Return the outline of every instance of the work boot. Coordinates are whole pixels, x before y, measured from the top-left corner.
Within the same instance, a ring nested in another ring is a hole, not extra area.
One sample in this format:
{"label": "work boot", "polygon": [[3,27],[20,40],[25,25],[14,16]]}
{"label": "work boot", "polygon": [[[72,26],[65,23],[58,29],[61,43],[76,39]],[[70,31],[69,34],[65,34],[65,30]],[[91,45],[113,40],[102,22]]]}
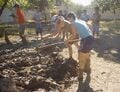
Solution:
{"label": "work boot", "polygon": [[83,72],[84,70],[83,69],[79,69],[79,74],[78,79],[79,83],[77,92],[83,92]]}
{"label": "work boot", "polygon": [[27,44],[27,40],[26,40],[25,36],[21,35],[20,36],[22,40],[23,44]]}
{"label": "work boot", "polygon": [[12,44],[10,40],[9,39],[7,34],[5,34],[5,40],[7,44]]}

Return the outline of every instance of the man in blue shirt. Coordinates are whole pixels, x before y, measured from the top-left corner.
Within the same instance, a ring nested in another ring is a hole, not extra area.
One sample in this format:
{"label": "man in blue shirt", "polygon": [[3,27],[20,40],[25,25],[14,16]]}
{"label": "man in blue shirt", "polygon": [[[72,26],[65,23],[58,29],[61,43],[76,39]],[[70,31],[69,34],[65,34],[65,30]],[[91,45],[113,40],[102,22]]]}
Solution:
{"label": "man in blue shirt", "polygon": [[[74,14],[73,13],[69,13],[68,16],[68,20],[74,25],[75,29],[76,32],[77,30],[77,34],[78,32],[80,38],[81,38],[80,46],[78,52],[79,66],[79,82],[82,83],[83,79],[83,72],[86,72],[87,74],[87,78],[89,78],[89,83],[90,81],[90,74],[91,70],[90,65],[90,51],[92,48],[93,42],[94,40],[92,32],[89,27],[86,23],[85,21],[79,20],[76,19]],[[70,44],[71,44],[71,43],[70,39],[67,43]],[[69,48],[71,48],[70,46]]]}
{"label": "man in blue shirt", "polygon": [[86,22],[88,22],[90,18],[90,17],[87,12],[87,10],[83,10],[83,12],[80,17],[80,19]]}

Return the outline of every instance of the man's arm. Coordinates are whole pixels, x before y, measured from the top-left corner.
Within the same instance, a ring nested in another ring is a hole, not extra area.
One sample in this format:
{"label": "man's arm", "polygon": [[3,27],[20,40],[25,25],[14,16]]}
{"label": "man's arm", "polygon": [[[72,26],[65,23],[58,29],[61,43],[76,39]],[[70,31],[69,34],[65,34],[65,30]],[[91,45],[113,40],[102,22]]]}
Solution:
{"label": "man's arm", "polygon": [[65,41],[68,43],[72,43],[78,40],[76,39],[77,37],[77,31],[74,25],[71,24],[71,36]]}
{"label": "man's arm", "polygon": [[48,35],[42,38],[45,38],[43,39],[52,38],[57,38],[60,34],[62,31],[58,24],[56,24],[56,28],[54,29],[56,29],[53,33]]}

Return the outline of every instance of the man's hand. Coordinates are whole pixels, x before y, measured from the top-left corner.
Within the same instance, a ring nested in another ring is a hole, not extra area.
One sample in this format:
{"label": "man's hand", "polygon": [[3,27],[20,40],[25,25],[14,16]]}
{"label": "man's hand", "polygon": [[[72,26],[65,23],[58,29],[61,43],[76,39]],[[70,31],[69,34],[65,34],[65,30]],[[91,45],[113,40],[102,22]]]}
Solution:
{"label": "man's hand", "polygon": [[73,44],[75,42],[71,40],[67,40],[64,42],[68,45],[69,44]]}
{"label": "man's hand", "polygon": [[76,42],[80,41],[80,39],[68,39],[70,40],[66,40],[65,43],[68,44],[72,44]]}

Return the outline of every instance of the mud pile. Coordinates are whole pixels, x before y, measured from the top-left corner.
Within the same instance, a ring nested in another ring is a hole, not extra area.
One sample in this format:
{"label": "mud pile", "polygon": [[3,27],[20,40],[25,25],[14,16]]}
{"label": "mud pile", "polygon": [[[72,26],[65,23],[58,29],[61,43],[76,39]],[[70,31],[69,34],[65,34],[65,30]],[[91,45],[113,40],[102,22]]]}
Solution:
{"label": "mud pile", "polygon": [[33,91],[38,92],[46,92],[53,91],[64,92],[64,90],[72,84],[74,80],[73,80],[78,74],[77,75],[78,69],[78,65],[76,61],[72,59],[68,59],[64,58],[59,53],[62,49],[56,46],[52,46],[45,48],[41,49],[37,48],[37,51],[35,47],[31,48],[18,49],[15,51],[10,53],[4,54],[0,56],[0,92],[29,92]]}

